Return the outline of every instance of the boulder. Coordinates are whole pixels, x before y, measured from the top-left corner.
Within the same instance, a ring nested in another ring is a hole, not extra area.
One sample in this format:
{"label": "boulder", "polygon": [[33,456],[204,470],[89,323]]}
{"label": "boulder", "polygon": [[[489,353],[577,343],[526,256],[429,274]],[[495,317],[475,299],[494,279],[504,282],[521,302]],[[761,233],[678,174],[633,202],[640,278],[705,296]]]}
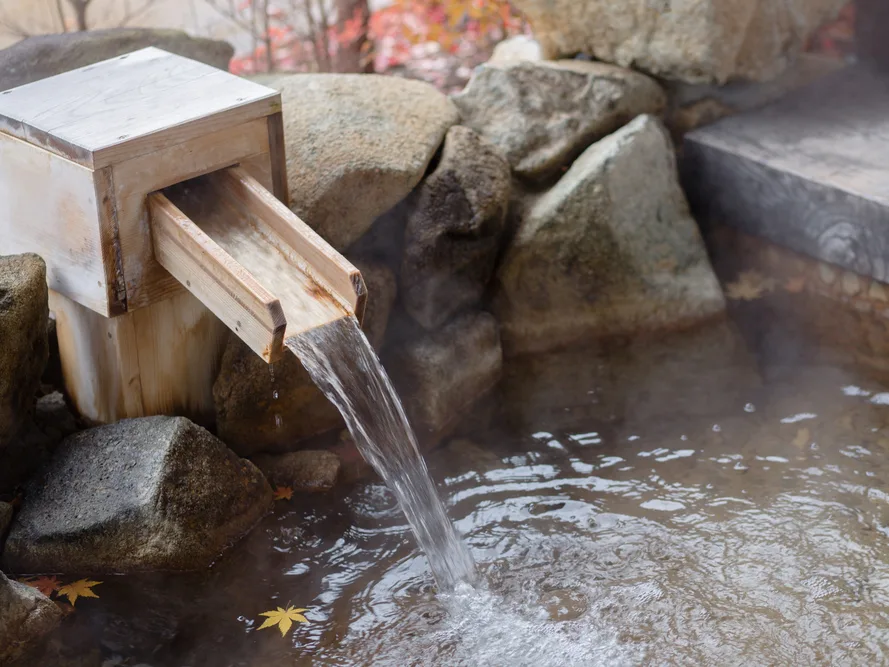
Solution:
{"label": "boulder", "polygon": [[19,435],[33,413],[41,376],[48,359],[47,325],[48,315],[48,294],[45,263],[38,255],[27,254],[14,256],[0,257],[0,363],[0,467],[2,467],[3,450]]}
{"label": "boulder", "polygon": [[427,448],[439,442],[456,428],[475,403],[496,385],[502,373],[502,358],[498,326],[493,316],[485,312],[473,312],[460,315],[436,331],[409,337],[389,346],[386,356],[386,367],[402,400],[407,414],[421,444]]}
{"label": "boulder", "polygon": [[666,98],[660,86],[646,75],[612,65],[574,60],[552,62],[515,62],[503,64],[487,64],[478,68],[466,89],[451,98],[462,114],[463,124],[477,131],[503,152],[517,176],[534,181],[546,180],[557,175],[588,146],[643,113],[659,114],[666,106]]}
{"label": "boulder", "polygon": [[515,35],[500,42],[496,45],[488,62],[490,64],[502,64],[510,62],[523,61],[530,61],[534,62],[543,60],[543,52],[539,42],[529,35]]}
{"label": "boulder", "polygon": [[350,260],[363,276],[368,293],[366,308],[362,325],[362,329],[375,350],[379,350],[383,345],[388,324],[397,295],[397,279],[394,272],[383,262],[356,258]]}
{"label": "boulder", "polygon": [[9,579],[0,571],[0,664],[5,665],[10,664],[43,644],[44,637],[59,625],[63,613],[51,600],[34,588]]}
{"label": "boulder", "polygon": [[724,296],[710,266],[704,245],[678,182],[674,150],[664,126],[652,116],[641,116],[624,128],[588,148],[553,188],[542,195],[527,209],[512,241],[505,251],[495,281],[494,308],[501,325],[504,349],[508,354],[544,351],[604,337],[687,327],[725,310]]}
{"label": "boulder", "polygon": [[340,472],[341,463],[339,457],[333,452],[322,450],[301,450],[278,455],[258,455],[251,459],[273,485],[290,487],[295,491],[302,492],[325,491],[334,487]]}
{"label": "boulder", "polygon": [[230,543],[238,539],[272,507],[272,490],[255,465],[238,457],[207,431],[184,418],[160,416],[126,420],[80,432],[64,440],[47,466],[28,485],[22,508],[13,523],[3,555],[8,570],[20,573],[64,572],[93,573],[121,573],[151,570],[190,570],[208,567]]}
{"label": "boulder", "polygon": [[400,277],[401,302],[412,318],[426,329],[436,329],[458,312],[478,303],[484,294],[494,270],[501,243],[510,193],[510,167],[498,149],[467,127],[455,126],[448,131],[439,163],[415,191],[410,200]]}
{"label": "boulder", "polygon": [[226,70],[234,51],[232,46],[223,41],[192,37],[180,30],[163,29],[120,28],[107,30],[75,32],[29,37],[4,50],[0,50],[0,91],[15,87],[152,46]]}
{"label": "boulder", "polygon": [[283,452],[292,450],[298,441],[344,426],[340,414],[315,385],[294,354],[286,353],[283,359],[270,366],[234,335],[231,335],[223,355],[220,372],[213,387],[217,435],[240,456],[250,456],[262,452]]}
{"label": "boulder", "polygon": [[694,0],[666,5],[644,0],[516,0],[516,6],[527,16],[546,57],[553,58],[583,53],[600,60],[638,69],[660,77],[696,83],[724,83],[733,79],[767,80],[776,76],[798,55],[817,28],[835,16],[848,0]]}
{"label": "boulder", "polygon": [[419,182],[440,145],[448,128],[459,121],[458,111],[446,97],[427,83],[388,76],[345,74],[297,74],[273,80],[270,84],[282,93],[289,188],[293,210],[338,249],[344,249],[366,232],[376,218],[399,202]]}

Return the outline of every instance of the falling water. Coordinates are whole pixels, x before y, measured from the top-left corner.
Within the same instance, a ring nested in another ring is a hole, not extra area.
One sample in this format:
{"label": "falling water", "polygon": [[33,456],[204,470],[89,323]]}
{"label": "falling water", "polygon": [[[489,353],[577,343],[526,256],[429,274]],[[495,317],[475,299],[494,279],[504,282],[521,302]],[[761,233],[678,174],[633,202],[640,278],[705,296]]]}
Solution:
{"label": "falling water", "polygon": [[476,577],[475,565],[469,552],[452,525],[431,479],[400,401],[382,365],[354,318],[345,318],[286,340],[287,347],[296,354],[314,381],[342,414],[359,451],[381,476],[393,493],[412,527],[419,545],[426,555],[441,590],[451,590],[460,582],[473,583]]}

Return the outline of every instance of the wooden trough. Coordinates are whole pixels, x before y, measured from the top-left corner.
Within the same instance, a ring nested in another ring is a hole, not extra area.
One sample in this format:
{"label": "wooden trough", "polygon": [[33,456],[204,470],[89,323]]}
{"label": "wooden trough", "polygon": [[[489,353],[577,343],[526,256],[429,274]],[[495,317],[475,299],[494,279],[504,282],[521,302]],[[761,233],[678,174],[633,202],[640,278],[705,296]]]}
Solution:
{"label": "wooden trough", "polygon": [[269,364],[284,354],[283,339],[343,317],[363,314],[366,290],[359,272],[289,210],[280,96],[277,92],[200,63],[150,48],[0,93],[0,255],[34,252],[46,259],[51,309],[55,314],[66,388],[80,413],[96,423],[156,414],[183,414],[204,422],[212,418],[212,385],[229,328]]}

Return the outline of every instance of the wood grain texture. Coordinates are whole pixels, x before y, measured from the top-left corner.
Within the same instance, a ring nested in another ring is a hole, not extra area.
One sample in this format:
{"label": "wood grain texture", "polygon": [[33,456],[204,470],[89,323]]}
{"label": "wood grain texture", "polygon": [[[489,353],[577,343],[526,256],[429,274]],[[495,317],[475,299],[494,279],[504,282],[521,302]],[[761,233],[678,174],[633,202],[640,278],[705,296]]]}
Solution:
{"label": "wood grain texture", "polygon": [[289,184],[287,174],[283,114],[279,112],[267,117],[270,153],[270,161],[272,176],[272,186],[271,190],[275,197],[286,206],[290,206]]}
{"label": "wood grain texture", "polygon": [[188,291],[133,313],[108,319],[56,292],[50,291],[50,308],[56,317],[60,353],[66,390],[76,410],[91,423],[110,423],[122,419],[161,414],[184,415],[199,423],[210,426],[213,421],[212,385],[215,379],[228,334],[227,328]]}
{"label": "wood grain texture", "polygon": [[106,182],[96,182],[92,171],[42,149],[0,132],[0,254],[37,253],[46,260],[48,283],[51,289],[64,294],[98,313],[109,315],[120,310],[117,276],[112,268],[119,260],[119,250],[112,230],[99,222],[112,214],[108,207]]}
{"label": "wood grain texture", "polygon": [[849,67],[759,111],[734,116],[686,135],[681,166],[684,184],[695,213],[702,222],[721,222],[810,256],[883,281],[889,280],[889,79],[860,67]]}
{"label": "wood grain texture", "polygon": [[247,160],[258,159],[269,154],[268,122],[262,118],[253,121],[207,134],[118,164],[113,167],[122,261],[126,280],[127,308],[133,310],[163,300],[180,292],[183,287],[154,260],[146,199],[148,194],[177,183]]}
{"label": "wood grain texture", "polygon": [[149,207],[155,256],[160,263],[254,351],[268,362],[275,361],[282,355],[285,321],[280,302],[243,267],[218,245],[164,195],[160,193],[149,194]]}
{"label": "wood grain texture", "polygon": [[[290,336],[325,324],[354,313],[349,303],[358,299],[354,287],[345,295],[336,294],[315,269],[315,260],[320,265],[331,264],[333,257],[308,259],[303,253],[311,246],[311,252],[324,252],[314,246],[315,233],[306,227],[310,235],[301,236],[302,228],[293,226],[293,214],[241,168],[233,168],[213,173],[166,190],[164,194],[209,237],[280,301],[287,323],[285,336]],[[355,269],[342,260],[356,274]],[[343,274],[348,282],[350,274]]]}
{"label": "wood grain texture", "polygon": [[228,127],[281,112],[280,94],[273,90],[203,64],[153,48],[148,48],[0,93],[0,130],[91,168],[97,169]]}

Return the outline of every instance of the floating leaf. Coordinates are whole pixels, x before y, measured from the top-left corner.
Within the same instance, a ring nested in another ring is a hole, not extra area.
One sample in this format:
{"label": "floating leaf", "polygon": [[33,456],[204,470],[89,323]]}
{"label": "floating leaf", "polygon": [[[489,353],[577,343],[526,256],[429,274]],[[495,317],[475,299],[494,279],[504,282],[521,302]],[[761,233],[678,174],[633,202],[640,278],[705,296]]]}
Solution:
{"label": "floating leaf", "polygon": [[70,603],[73,607],[79,597],[99,598],[92,590],[93,587],[102,583],[97,581],[91,581],[86,579],[82,579],[61,587],[58,590],[58,595],[68,597]]}
{"label": "floating leaf", "polygon": [[277,610],[264,612],[259,615],[267,618],[259,628],[260,630],[277,626],[280,630],[283,637],[289,631],[294,621],[301,623],[308,623],[308,620],[301,614],[308,609],[296,608],[289,606],[285,609],[279,606]]}
{"label": "floating leaf", "polygon": [[797,432],[792,444],[798,448],[803,448],[809,443],[810,439],[810,432],[808,428],[800,428]]}
{"label": "floating leaf", "polygon": [[775,284],[775,280],[766,277],[756,271],[745,271],[740,273],[736,281],[726,286],[726,295],[733,300],[741,300],[748,301],[761,298],[765,293],[774,289]]}
{"label": "floating leaf", "polygon": [[24,580],[20,580],[20,582],[38,590],[44,595],[50,598],[54,592],[58,591],[62,584],[57,577],[42,576],[36,578]]}
{"label": "floating leaf", "polygon": [[806,283],[805,277],[801,276],[790,278],[784,283],[784,290],[790,293],[799,293],[804,290]]}
{"label": "floating leaf", "polygon": [[293,489],[287,486],[277,486],[274,491],[274,500],[292,500]]}

